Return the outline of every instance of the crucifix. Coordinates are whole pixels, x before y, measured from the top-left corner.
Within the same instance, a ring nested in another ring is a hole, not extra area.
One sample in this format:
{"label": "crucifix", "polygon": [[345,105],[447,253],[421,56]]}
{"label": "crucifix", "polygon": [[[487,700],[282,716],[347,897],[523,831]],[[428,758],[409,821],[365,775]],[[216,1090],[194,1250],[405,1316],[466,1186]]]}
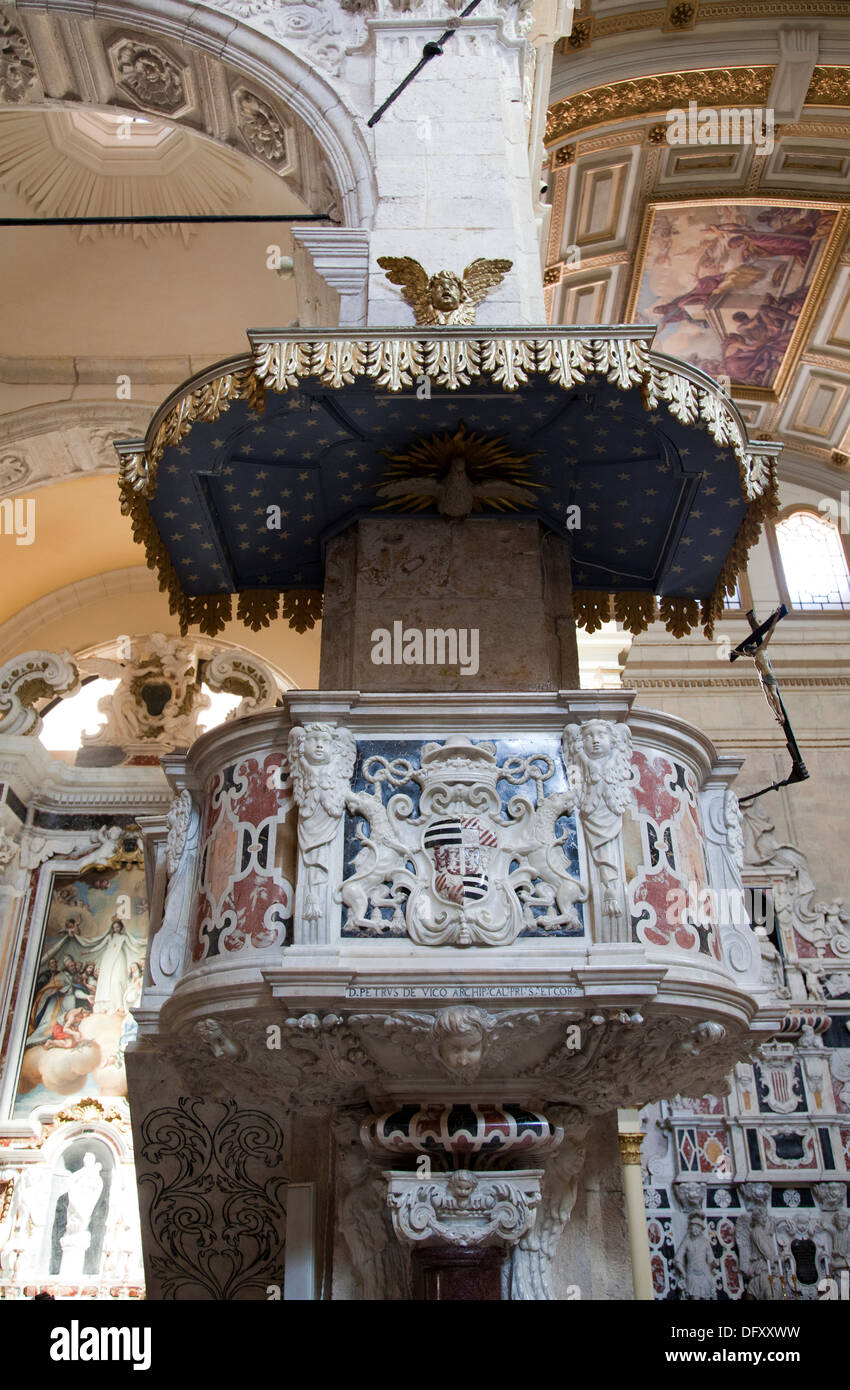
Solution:
{"label": "crucifix", "polygon": [[807,779],[810,775],[804,764],[780,694],[776,678],[773,673],[766,649],[779,621],[787,615],[788,609],[783,603],[760,625],[751,609],[746,615],[751,628],[751,636],[745,639],[731,651],[729,660],[733,662],[741,656],[749,656],[753,659],[761,687],[773,714],[783,731],[787,748],[792,761],[792,768],[788,777],[746,797],[739,798],[739,803],[743,805],[773,790]]}

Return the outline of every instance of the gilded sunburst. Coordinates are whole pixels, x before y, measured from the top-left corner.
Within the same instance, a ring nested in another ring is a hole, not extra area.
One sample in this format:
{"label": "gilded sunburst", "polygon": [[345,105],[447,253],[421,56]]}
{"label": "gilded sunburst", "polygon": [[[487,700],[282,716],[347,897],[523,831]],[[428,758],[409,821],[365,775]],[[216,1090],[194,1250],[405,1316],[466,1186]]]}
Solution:
{"label": "gilded sunburst", "polygon": [[408,511],[420,511],[432,506],[449,518],[460,518],[487,506],[502,511],[535,506],[537,492],[546,487],[532,480],[529,462],[536,454],[517,454],[503,436],[491,437],[471,431],[461,422],[456,430],[433,435],[419,440],[403,452],[381,450],[389,460],[382,484],[377,488],[379,495],[389,499],[375,509],[399,508]]}

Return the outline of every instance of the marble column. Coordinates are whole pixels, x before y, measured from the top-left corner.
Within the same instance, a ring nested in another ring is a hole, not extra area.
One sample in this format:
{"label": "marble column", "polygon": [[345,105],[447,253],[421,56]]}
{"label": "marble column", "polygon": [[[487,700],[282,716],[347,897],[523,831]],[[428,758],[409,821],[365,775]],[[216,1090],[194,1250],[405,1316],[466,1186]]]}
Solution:
{"label": "marble column", "polygon": [[653,1299],[652,1275],[642,1179],[641,1150],[643,1135],[639,1128],[638,1112],[634,1110],[620,1110],[618,1114],[618,1142],[620,1151],[632,1263],[635,1300],[649,1301]]}

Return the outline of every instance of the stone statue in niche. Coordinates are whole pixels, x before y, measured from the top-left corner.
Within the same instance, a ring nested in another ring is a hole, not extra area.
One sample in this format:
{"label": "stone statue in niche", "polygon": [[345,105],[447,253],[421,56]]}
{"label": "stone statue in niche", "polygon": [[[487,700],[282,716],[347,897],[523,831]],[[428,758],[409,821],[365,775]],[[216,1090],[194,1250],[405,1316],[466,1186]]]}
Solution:
{"label": "stone statue in niche", "polygon": [[62,1178],[63,1189],[67,1194],[67,1217],[65,1233],[60,1239],[62,1254],[60,1275],[70,1277],[82,1274],[85,1255],[91,1241],[90,1222],[104,1185],[101,1173],[102,1164],[97,1163],[95,1153],[86,1152],[81,1167]]}
{"label": "stone statue in niche", "polygon": [[292,771],[293,794],[298,808],[298,844],[305,880],[302,918],[314,929],[326,910],[329,850],[344,812],[356,758],[356,744],[349,730],[324,723],[315,722],[292,729],[289,740],[289,759]]}
{"label": "stone statue in niche", "polygon": [[[394,789],[416,780],[422,789],[417,818],[412,797],[398,792],[385,803],[379,791],[346,796],[348,809],[368,822],[368,833],[357,831],[363,847],[354,860],[354,869],[335,896],[348,907],[347,925],[375,933],[375,920],[369,909],[382,901],[400,916],[400,893],[407,893],[404,916],[407,934],[420,945],[497,946],[512,944],[532,915],[537,929],[549,930],[564,925],[582,927],[574,904],[585,896],[584,885],[570,873],[569,862],[555,828],[558,818],[572,807],[571,793],[543,794],[544,775],[533,756],[510,759],[500,767],[492,742],[473,743],[463,735],[450,735],[443,744],[425,743],[419,769],[404,759],[368,758],[363,766],[364,779],[379,788],[386,781]],[[515,795],[503,809],[498,782],[535,783],[537,796]],[[533,914],[534,905],[544,908],[541,917]]]}
{"label": "stone statue in niche", "polygon": [[687,1299],[709,1301],[717,1298],[716,1275],[719,1266],[713,1254],[710,1239],[706,1230],[704,1217],[694,1212],[688,1218],[687,1234],[676,1251],[675,1265],[681,1276]]}
{"label": "stone statue in niche", "polygon": [[592,718],[581,725],[569,724],[564,733],[564,757],[590,852],[599,874],[602,899],[598,940],[605,942],[626,941],[628,925],[622,890],[619,842],[622,830],[622,817],[633,801],[633,774],[631,766],[631,733],[626,725]]}

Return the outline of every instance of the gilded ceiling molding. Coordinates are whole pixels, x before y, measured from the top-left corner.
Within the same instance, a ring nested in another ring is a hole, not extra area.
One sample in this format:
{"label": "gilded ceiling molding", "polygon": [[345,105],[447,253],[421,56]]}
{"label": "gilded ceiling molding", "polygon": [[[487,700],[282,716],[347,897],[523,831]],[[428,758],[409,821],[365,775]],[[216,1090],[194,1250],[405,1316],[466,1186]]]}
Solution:
{"label": "gilded ceiling molding", "polygon": [[634,117],[660,113],[672,108],[685,106],[692,100],[712,106],[729,105],[762,106],[767,100],[775,70],[773,65],[659,74],[590,89],[554,103],[548,113],[545,143],[551,145],[585,129],[614,120],[623,121]]}
{"label": "gilded ceiling molding", "polygon": [[556,53],[568,56],[587,49],[592,41],[656,28],[665,33],[689,32],[704,22],[727,22],[744,19],[782,19],[805,20],[819,18],[847,18],[846,0],[739,0],[738,4],[723,0],[703,1],[693,0],[690,4],[669,5],[609,16],[580,16],[574,25],[573,33],[556,44]]}
{"label": "gilded ceiling molding", "polygon": [[[806,98],[806,105],[820,106],[850,107],[850,66],[829,66],[819,65],[815,67]],[[845,6],[843,16],[847,19],[847,10]]]}
{"label": "gilded ceiling molding", "polygon": [[[665,409],[682,424],[701,424],[719,446],[731,449],[738,462],[742,497],[749,506],[712,595],[702,600],[665,599],[660,610],[669,630],[683,635],[699,620],[709,637],[764,522],[777,511],[776,445],[749,442],[740,416],[709,377],[659,353],[651,353],[652,329],[643,337],[631,330],[613,329],[586,338],[563,328],[545,336],[520,339],[490,335],[481,339],[446,329],[438,339],[374,332],[364,337],[329,336],[325,338],[251,334],[253,357],[229,362],[223,376],[210,376],[182,394],[177,391],[154,418],[147,440],[118,442],[121,511],[130,517],[134,540],[144,546],[148,567],[155,571],[183,634],[195,623],[205,635],[216,636],[233,617],[232,594],[186,595],[147,504],[156,491],[157,470],[165,449],[182,441],[197,421],[214,421],[235,400],[244,400],[259,414],[264,409],[266,391],[289,392],[310,376],[337,391],[362,376],[395,393],[410,388],[424,374],[436,385],[453,391],[483,377],[489,384],[511,392],[537,373],[565,391],[597,374],[624,391],[639,385],[647,411]],[[656,615],[655,600],[643,590],[613,595],[576,591],[576,620],[592,632],[612,613],[633,633],[643,632]],[[256,632],[277,617],[279,594],[272,589],[240,593],[235,615]],[[280,613],[299,632],[312,628],[321,614],[321,594],[316,590],[286,591]]]}

